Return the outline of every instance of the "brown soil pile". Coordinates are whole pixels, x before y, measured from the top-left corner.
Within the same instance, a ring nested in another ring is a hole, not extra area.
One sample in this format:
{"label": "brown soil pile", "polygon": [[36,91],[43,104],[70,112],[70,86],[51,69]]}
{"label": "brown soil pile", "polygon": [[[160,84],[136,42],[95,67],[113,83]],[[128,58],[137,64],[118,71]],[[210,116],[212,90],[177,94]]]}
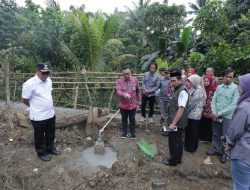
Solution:
{"label": "brown soil pile", "polygon": [[62,155],[58,157],[53,157],[51,162],[45,163],[39,160],[36,156],[33,144],[33,132],[32,128],[21,128],[16,125],[18,124],[15,113],[12,114],[15,128],[12,132],[9,127],[6,118],[6,113],[1,110],[0,119],[0,189],[8,189],[12,190],[23,189],[27,190],[32,189],[51,190],[57,189],[61,190],[94,189],[102,190],[112,189],[119,190],[126,189],[133,190],[152,189],[152,181],[157,180],[162,180],[167,184],[161,189],[182,190],[196,189],[199,190],[224,190],[231,189],[230,167],[228,162],[224,164],[219,163],[218,157],[211,157],[212,165],[205,165],[203,162],[205,157],[205,153],[211,144],[200,143],[197,152],[192,154],[184,151],[183,163],[175,167],[168,167],[162,164],[162,160],[169,155],[167,143],[168,141],[167,137],[161,136],[161,126],[149,126],[146,130],[145,126],[138,126],[137,135],[138,140],[143,137],[152,143],[156,145],[158,153],[154,158],[150,158],[144,155],[138,147],[136,142],[128,138],[124,140],[120,138],[121,133],[119,124],[113,122],[105,132],[105,145],[110,146],[117,152],[117,160],[110,169],[104,167],[92,168],[81,163],[82,153],[84,148],[95,145],[95,137],[88,141],[86,135],[84,127],[70,127],[62,129],[57,129],[56,140],[56,146],[62,151]]}

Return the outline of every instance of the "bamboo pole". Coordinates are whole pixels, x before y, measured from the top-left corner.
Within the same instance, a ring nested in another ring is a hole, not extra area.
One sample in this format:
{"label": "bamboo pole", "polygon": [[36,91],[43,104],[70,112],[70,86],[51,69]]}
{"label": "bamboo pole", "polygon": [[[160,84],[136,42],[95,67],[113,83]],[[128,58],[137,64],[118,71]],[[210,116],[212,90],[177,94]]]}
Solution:
{"label": "bamboo pole", "polygon": [[75,89],[75,93],[74,102],[74,111],[76,111],[77,106],[78,92],[78,84]]}
{"label": "bamboo pole", "polygon": [[5,80],[6,96],[6,108],[8,121],[9,125],[12,130],[14,129],[14,126],[11,118],[10,105],[10,75],[9,66],[8,53],[7,53],[5,61]]}

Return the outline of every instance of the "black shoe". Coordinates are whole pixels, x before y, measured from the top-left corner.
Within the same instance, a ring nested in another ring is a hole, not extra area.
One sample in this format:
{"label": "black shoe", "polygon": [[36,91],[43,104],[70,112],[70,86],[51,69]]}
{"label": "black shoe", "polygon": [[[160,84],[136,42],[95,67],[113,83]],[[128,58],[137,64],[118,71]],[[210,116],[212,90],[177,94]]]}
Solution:
{"label": "black shoe", "polygon": [[166,131],[165,130],[162,134],[162,136],[169,136],[169,133]]}
{"label": "black shoe", "polygon": [[122,139],[126,139],[128,136],[129,135],[124,135],[124,133],[121,137]]}
{"label": "black shoe", "polygon": [[226,154],[222,154],[220,158],[220,162],[224,164],[226,163],[227,159],[227,155]]}
{"label": "black shoe", "polygon": [[51,160],[51,158],[46,154],[44,155],[38,155],[38,156],[41,160],[46,162]]}
{"label": "black shoe", "polygon": [[206,153],[206,155],[211,156],[216,155],[220,156],[221,154],[221,153],[213,151],[214,150],[208,150]]}
{"label": "black shoe", "polygon": [[59,150],[53,149],[52,150],[48,150],[47,153],[50,154],[58,156],[62,154],[61,153]]}
{"label": "black shoe", "polygon": [[162,124],[165,122],[164,118],[161,118],[160,121],[161,125]]}
{"label": "black shoe", "polygon": [[164,161],[163,159],[163,164],[169,166],[177,166],[177,163],[175,163],[169,159],[165,159]]}

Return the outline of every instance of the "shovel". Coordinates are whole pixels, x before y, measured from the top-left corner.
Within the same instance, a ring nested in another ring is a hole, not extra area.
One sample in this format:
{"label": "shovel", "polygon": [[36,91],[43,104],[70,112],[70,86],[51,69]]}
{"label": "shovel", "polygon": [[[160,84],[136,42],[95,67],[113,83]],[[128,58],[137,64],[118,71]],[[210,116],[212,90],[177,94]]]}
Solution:
{"label": "shovel", "polygon": [[103,127],[104,128],[100,129],[98,135],[97,140],[94,147],[94,153],[99,154],[104,154],[105,152],[105,148],[103,138],[103,134],[104,130],[107,126],[112,120],[120,111],[120,108],[107,122]]}

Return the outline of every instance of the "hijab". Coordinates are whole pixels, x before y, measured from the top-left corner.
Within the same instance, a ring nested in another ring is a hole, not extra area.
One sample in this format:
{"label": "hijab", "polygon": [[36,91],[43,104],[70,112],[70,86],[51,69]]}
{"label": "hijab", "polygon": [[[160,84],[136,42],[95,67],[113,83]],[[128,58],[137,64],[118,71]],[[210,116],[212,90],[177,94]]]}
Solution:
{"label": "hijab", "polygon": [[192,68],[188,68],[187,71],[187,73],[191,73],[193,76],[195,74],[195,70]]}
{"label": "hijab", "polygon": [[237,107],[240,103],[245,102],[250,102],[250,73],[249,73],[247,74],[246,74],[242,76],[239,77],[239,84],[240,82],[239,86],[240,86],[242,90],[242,94],[238,100],[237,105]]}
{"label": "hijab", "polygon": [[213,80],[214,80],[213,76],[209,75],[204,75],[203,79],[207,78],[209,81],[209,86],[205,86],[204,89],[205,87],[206,95],[208,96],[210,92],[210,91],[215,92],[216,88],[213,84]]}
{"label": "hijab", "polygon": [[190,75],[192,76],[188,77],[188,82],[189,80],[192,84],[194,88],[198,88],[202,89],[204,97],[203,101],[204,99],[203,103],[205,106],[207,96],[204,86],[202,78],[198,75],[194,74],[195,75]]}

